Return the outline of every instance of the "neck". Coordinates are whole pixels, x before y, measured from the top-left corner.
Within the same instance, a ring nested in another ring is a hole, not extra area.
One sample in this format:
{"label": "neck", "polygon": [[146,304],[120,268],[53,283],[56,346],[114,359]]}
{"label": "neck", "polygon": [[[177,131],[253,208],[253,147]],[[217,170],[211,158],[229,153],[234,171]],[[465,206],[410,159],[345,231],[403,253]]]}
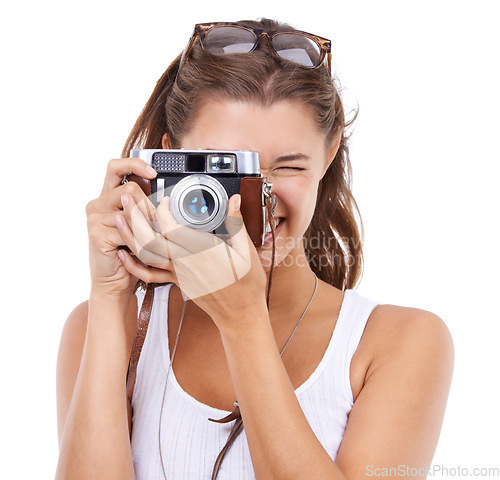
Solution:
{"label": "neck", "polygon": [[313,293],[315,285],[315,276],[308,263],[303,249],[298,248],[288,254],[290,255],[278,265],[274,267],[272,279],[269,307],[270,320],[273,325],[288,324],[295,321],[299,318]]}

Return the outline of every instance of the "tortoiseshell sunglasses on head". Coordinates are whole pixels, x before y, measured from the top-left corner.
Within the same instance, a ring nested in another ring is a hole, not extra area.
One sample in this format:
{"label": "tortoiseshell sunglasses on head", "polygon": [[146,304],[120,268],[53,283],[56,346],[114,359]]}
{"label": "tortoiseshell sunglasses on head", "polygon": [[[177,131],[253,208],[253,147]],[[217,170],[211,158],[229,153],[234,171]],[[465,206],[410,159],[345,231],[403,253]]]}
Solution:
{"label": "tortoiseshell sunglasses on head", "polygon": [[329,70],[331,74],[331,41],[306,32],[298,31],[267,31],[261,28],[253,28],[236,23],[224,22],[210,23],[197,24],[191,37],[181,57],[179,71],[186,57],[189,53],[197,37],[202,48],[215,54],[221,55],[239,53],[249,53],[255,50],[262,36],[266,36],[268,45],[272,53],[282,58],[308,68],[316,68],[320,66],[326,57]]}

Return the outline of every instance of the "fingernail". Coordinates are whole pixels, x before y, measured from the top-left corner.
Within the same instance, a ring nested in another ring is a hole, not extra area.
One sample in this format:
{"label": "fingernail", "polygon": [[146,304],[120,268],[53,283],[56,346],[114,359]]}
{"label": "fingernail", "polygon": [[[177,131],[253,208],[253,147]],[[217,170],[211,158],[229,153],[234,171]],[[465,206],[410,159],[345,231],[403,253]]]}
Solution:
{"label": "fingernail", "polygon": [[118,228],[121,228],[123,225],[123,220],[121,216],[122,215],[116,215],[115,218],[115,223]]}
{"label": "fingernail", "polygon": [[128,203],[128,200],[127,195],[123,194],[122,196],[121,194],[121,201],[124,208]]}
{"label": "fingernail", "polygon": [[157,172],[150,166],[149,165],[146,169],[147,174],[151,176],[156,176]]}
{"label": "fingernail", "polygon": [[118,250],[118,253],[117,254],[121,261],[125,261],[125,255],[122,250]]}
{"label": "fingernail", "polygon": [[235,211],[239,211],[240,210],[241,202],[241,195],[238,194],[237,198],[234,205],[234,209]]}

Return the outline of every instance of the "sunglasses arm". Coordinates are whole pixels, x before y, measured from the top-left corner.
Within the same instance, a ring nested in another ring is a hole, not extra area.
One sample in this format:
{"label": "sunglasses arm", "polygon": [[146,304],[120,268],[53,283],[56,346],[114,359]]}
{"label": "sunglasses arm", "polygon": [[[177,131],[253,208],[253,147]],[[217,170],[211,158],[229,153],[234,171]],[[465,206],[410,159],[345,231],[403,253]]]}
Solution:
{"label": "sunglasses arm", "polygon": [[186,57],[189,53],[193,45],[198,34],[195,29],[192,34],[189,41],[182,54],[181,57],[174,82],[174,84],[177,79],[177,77],[183,63]]}

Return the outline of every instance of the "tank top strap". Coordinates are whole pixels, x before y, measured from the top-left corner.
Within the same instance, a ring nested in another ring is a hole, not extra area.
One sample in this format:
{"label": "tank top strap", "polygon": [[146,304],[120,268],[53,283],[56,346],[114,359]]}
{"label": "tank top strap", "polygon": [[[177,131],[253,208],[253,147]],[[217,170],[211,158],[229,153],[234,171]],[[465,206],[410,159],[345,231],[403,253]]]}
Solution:
{"label": "tank top strap", "polygon": [[338,375],[338,385],[344,393],[346,398],[352,406],[354,402],[352,392],[350,380],[350,369],[351,361],[358,346],[369,318],[373,310],[379,303],[363,296],[354,290],[349,289],[344,292],[344,298],[335,328],[334,335],[334,340],[331,351],[332,360],[337,367],[336,371]]}

